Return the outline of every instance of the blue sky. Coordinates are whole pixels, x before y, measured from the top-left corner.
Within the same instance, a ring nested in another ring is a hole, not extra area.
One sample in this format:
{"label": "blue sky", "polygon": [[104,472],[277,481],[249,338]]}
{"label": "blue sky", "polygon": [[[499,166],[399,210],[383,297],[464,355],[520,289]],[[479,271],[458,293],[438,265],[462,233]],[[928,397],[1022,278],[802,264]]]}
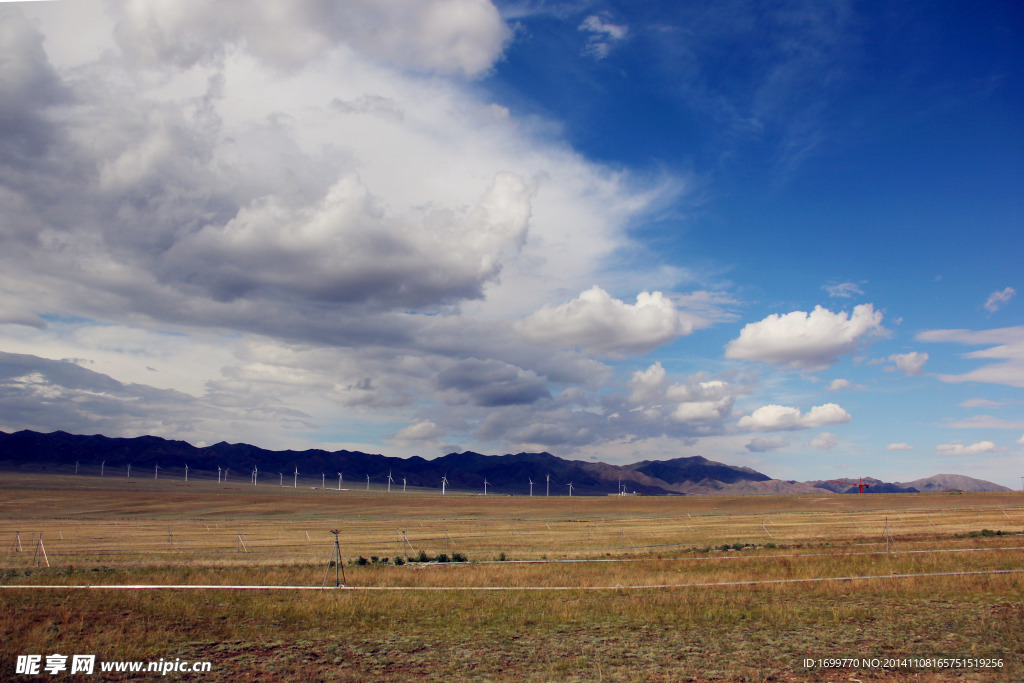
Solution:
{"label": "blue sky", "polygon": [[354,448],[393,455],[546,450],[564,457],[620,463],[700,454],[788,480],[872,476],[898,482],[951,471],[1019,488],[1024,470],[1024,325],[1019,298],[1024,208],[1024,12],[1012,3],[647,3],[358,0],[341,5],[222,2],[202,7],[87,0],[0,5],[0,40],[9,58],[0,69],[0,428],[158,435],[201,443],[244,441],[272,448]]}

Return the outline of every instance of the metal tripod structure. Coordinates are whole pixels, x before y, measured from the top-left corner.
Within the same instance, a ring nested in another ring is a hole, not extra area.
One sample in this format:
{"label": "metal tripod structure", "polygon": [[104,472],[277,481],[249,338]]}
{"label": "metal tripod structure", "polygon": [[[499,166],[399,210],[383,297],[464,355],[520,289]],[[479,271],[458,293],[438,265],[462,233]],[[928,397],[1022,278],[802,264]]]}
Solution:
{"label": "metal tripod structure", "polygon": [[[347,581],[345,577],[343,564],[340,552],[340,546],[338,537],[340,530],[329,530],[335,537],[332,555],[329,561],[322,586],[326,585],[327,578],[332,562],[335,569],[336,581],[335,588],[347,585]],[[339,567],[340,569],[340,580],[339,577]]]}

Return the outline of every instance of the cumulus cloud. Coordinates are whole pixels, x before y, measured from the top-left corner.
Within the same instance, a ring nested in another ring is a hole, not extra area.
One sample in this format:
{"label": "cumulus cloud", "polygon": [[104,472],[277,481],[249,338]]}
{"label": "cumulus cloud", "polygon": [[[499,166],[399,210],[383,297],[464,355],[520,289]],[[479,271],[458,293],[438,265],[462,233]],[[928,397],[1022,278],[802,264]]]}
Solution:
{"label": "cumulus cloud", "polygon": [[168,63],[183,68],[221,57],[231,45],[243,45],[254,56],[275,66],[298,68],[343,43],[374,59],[404,68],[475,76],[488,69],[501,54],[512,34],[493,5],[485,0],[403,0],[384,2],[357,0],[340,4],[298,0],[284,5],[270,1],[248,2],[233,0],[210,3],[187,0],[171,3],[155,3],[142,0],[117,0],[116,5],[120,19],[116,34],[120,47],[132,58],[151,64]]}
{"label": "cumulus cloud", "polygon": [[1000,384],[1024,388],[1024,326],[1004,328],[976,331],[961,329],[931,330],[919,333],[916,338],[920,341],[931,342],[953,343],[976,346],[983,345],[989,348],[964,354],[967,359],[991,360],[1002,361],[987,364],[966,373],[954,375],[950,374],[938,375],[939,379],[946,382],[958,383],[970,381]]}
{"label": "cumulus cloud", "polygon": [[582,54],[599,60],[608,56],[616,44],[626,39],[629,31],[628,26],[612,23],[608,16],[595,14],[585,18],[577,30],[590,34]]}
{"label": "cumulus cloud", "polygon": [[903,442],[894,442],[896,443],[891,443],[886,446],[886,450],[893,451],[900,451],[915,450],[916,447],[907,443]]}
{"label": "cumulus cloud", "polygon": [[960,456],[963,455],[974,455],[992,452],[998,449],[992,441],[982,441],[970,445],[958,444],[941,444],[936,447],[937,454],[942,455]]}
{"label": "cumulus cloud", "polygon": [[834,402],[813,407],[806,415],[798,408],[772,404],[763,406],[754,411],[751,415],[742,417],[737,424],[738,428],[759,431],[784,431],[805,429],[849,422],[851,418],[850,414]]}
{"label": "cumulus cloud", "polygon": [[759,322],[747,324],[741,331],[740,336],[726,345],[726,358],[758,361],[810,370],[822,369],[834,363],[841,355],[853,352],[861,344],[886,332],[881,325],[883,314],[874,310],[870,303],[854,307],[852,314],[841,312],[835,313],[818,305],[811,313],[796,311],[784,315],[773,314]]}
{"label": "cumulus cloud", "polygon": [[554,307],[545,307],[521,321],[517,327],[520,333],[530,341],[562,347],[576,347],[588,352],[601,354],[644,353],[692,332],[695,327],[704,324],[700,319],[679,311],[670,299],[660,292],[641,292],[633,305],[614,298],[598,286],[594,286],[570,302]]}
{"label": "cumulus cloud", "polygon": [[920,353],[915,351],[904,354],[893,354],[888,357],[888,360],[895,363],[896,367],[907,375],[918,375],[923,374],[923,368],[930,356],[926,353]]}
{"label": "cumulus cloud", "polygon": [[851,388],[853,386],[849,380],[841,378],[837,378],[830,382],[827,388],[828,391],[837,391]]}
{"label": "cumulus cloud", "polygon": [[745,391],[742,387],[734,386],[722,380],[696,376],[682,382],[670,382],[662,365],[656,362],[645,370],[634,372],[629,383],[631,391],[629,400],[634,405],[633,412],[640,412],[650,417],[667,418],[675,422],[688,424],[692,426],[709,425],[722,422],[730,414],[737,395]]}
{"label": "cumulus cloud", "polygon": [[167,275],[205,289],[214,300],[262,296],[265,292],[335,303],[375,303],[387,308],[426,308],[482,297],[484,285],[499,275],[504,255],[517,252],[525,242],[528,228],[532,190],[519,176],[500,172],[474,207],[463,211],[435,210],[404,216],[392,216],[354,175],[342,176],[315,204],[295,210],[276,197],[269,197],[243,208],[226,225],[209,225],[183,238],[169,250],[164,261]]}
{"label": "cumulus cloud", "polygon": [[522,404],[529,404],[551,396],[544,378],[531,371],[525,371],[509,364],[491,360],[468,359],[457,363],[437,374],[437,386],[443,392],[453,392],[459,397],[456,401],[468,400],[476,406],[493,407]]}
{"label": "cumulus cloud", "polygon": [[849,298],[856,296],[863,295],[864,293],[857,283],[849,282],[842,283],[823,286],[825,290],[831,298]]}
{"label": "cumulus cloud", "polygon": [[984,307],[989,312],[993,313],[1011,300],[1015,296],[1016,292],[1014,288],[1007,286],[1004,290],[993,292],[985,302]]}
{"label": "cumulus cloud", "polygon": [[1024,436],[1023,436],[1015,442],[1016,444],[1020,445],[1024,445]]}

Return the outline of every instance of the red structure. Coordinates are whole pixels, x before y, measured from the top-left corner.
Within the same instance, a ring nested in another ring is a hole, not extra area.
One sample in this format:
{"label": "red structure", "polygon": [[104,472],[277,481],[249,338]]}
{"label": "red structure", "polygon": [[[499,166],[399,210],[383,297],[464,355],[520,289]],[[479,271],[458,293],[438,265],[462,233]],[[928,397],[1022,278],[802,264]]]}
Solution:
{"label": "red structure", "polygon": [[864,493],[865,489],[869,488],[869,484],[865,483],[861,477],[858,482],[843,481],[837,480],[829,480],[830,484],[831,483],[845,484],[851,486],[858,486],[858,493]]}

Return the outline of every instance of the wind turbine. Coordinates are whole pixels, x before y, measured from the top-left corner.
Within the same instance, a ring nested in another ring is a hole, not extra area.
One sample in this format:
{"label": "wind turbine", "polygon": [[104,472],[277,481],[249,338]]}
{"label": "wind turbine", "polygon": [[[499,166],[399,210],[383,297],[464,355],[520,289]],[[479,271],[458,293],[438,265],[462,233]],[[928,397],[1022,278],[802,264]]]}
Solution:
{"label": "wind turbine", "polygon": [[101,477],[105,476],[104,475],[104,473],[105,461],[102,461],[101,464]]}
{"label": "wind turbine", "polygon": [[388,485],[387,492],[390,493],[391,483],[392,485],[393,480],[391,471],[389,471],[388,480]]}
{"label": "wind turbine", "polygon": [[252,474],[252,482],[253,486],[257,486],[258,472],[258,467],[254,466]]}
{"label": "wind turbine", "polygon": [[569,497],[573,497],[572,496],[573,483],[571,481],[568,485],[569,491]]}
{"label": "wind turbine", "polygon": [[341,490],[342,478],[342,472],[337,472],[339,478],[338,481],[338,488],[339,492]]}
{"label": "wind turbine", "polygon": [[367,482],[366,486],[366,490],[369,491],[370,480],[370,476],[368,473],[366,476]]}
{"label": "wind turbine", "polygon": [[546,477],[547,482],[546,489],[546,497],[550,495],[550,475],[549,473]]}
{"label": "wind turbine", "polygon": [[403,493],[407,492],[406,491],[406,481],[407,481],[406,477],[403,477]]}
{"label": "wind turbine", "polygon": [[225,468],[224,473],[224,483],[227,483],[228,479],[228,475],[230,470],[230,468]]}
{"label": "wind turbine", "polygon": [[80,461],[76,460],[75,467],[75,474],[77,475],[79,472],[79,462]]}
{"label": "wind turbine", "polygon": [[488,482],[486,478],[484,480],[484,496],[488,495],[487,494],[487,490]]}
{"label": "wind turbine", "polygon": [[158,464],[155,464],[154,475],[154,479],[158,479],[158,473],[159,469],[160,469]]}
{"label": "wind turbine", "polygon": [[280,487],[283,487],[283,473],[279,473],[279,483]]}
{"label": "wind turbine", "polygon": [[322,488],[326,489],[325,484],[325,473],[322,472]]}
{"label": "wind turbine", "polygon": [[442,478],[442,496],[446,495],[445,494],[446,487],[448,483],[446,476],[446,472]]}
{"label": "wind turbine", "polygon": [[131,466],[130,462],[127,466],[127,478],[130,479]]}
{"label": "wind turbine", "polygon": [[532,497],[533,493],[532,494],[533,489],[533,485],[532,478],[530,478],[529,481],[529,487],[530,493],[529,491],[529,496]]}
{"label": "wind turbine", "polygon": [[297,465],[295,468],[293,482],[293,488],[297,488],[297,478],[298,470]]}
{"label": "wind turbine", "polygon": [[188,480],[188,468],[189,470],[187,463],[185,463],[185,480],[186,484]]}
{"label": "wind turbine", "polygon": [[221,476],[222,468],[219,466],[217,467],[218,471],[218,482],[220,485],[221,481]]}

